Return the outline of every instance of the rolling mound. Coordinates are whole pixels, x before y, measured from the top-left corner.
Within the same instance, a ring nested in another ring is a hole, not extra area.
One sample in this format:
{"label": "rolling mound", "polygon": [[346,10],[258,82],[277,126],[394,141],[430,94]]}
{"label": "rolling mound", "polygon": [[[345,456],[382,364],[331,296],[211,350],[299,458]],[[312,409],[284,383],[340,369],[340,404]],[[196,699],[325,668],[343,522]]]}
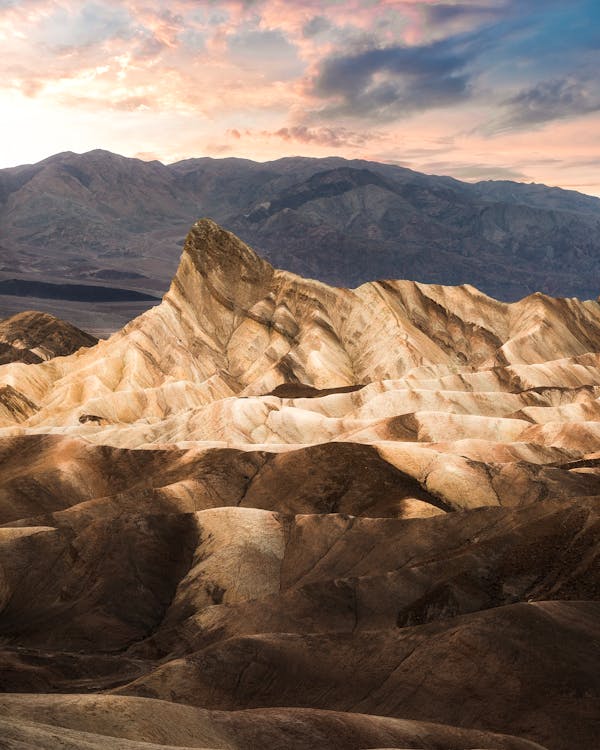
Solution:
{"label": "rolling mound", "polygon": [[594,749],[600,685],[600,517],[600,304],[535,295],[507,305],[469,286],[447,287],[404,281],[379,281],[344,290],[275,269],[232,234],[203,219],[188,234],[179,268],[163,301],[105,341],[43,362],[17,361],[0,367],[0,545],[0,721],[7,748],[261,748],[543,748],[547,750]]}

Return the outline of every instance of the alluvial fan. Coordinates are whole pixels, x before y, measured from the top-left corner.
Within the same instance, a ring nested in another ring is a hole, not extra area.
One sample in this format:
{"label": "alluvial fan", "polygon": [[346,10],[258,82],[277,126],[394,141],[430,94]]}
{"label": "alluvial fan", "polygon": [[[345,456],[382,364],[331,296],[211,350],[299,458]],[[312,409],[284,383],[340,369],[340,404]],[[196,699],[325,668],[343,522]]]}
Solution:
{"label": "alluvial fan", "polygon": [[45,334],[29,345],[16,335],[4,341],[9,363],[0,367],[0,745],[4,748],[193,748],[234,749],[382,748],[591,750],[596,747],[600,693],[600,303],[533,295],[513,304],[500,303],[469,286],[443,287],[404,281],[378,281],[348,291],[274,269],[235,236],[202,219],[189,232],[177,274],[162,302],[97,345],[78,330],[67,351],[48,345],[60,322],[44,319]]}

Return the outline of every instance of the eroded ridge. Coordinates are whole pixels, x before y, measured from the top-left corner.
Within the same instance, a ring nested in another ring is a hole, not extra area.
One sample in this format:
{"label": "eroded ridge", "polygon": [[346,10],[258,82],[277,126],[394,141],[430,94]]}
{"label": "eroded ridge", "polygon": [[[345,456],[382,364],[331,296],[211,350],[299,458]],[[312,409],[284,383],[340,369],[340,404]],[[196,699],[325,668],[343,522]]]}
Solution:
{"label": "eroded ridge", "polygon": [[600,304],[534,295],[514,304],[500,303],[467,286],[451,288],[398,281],[372,282],[353,290],[335,288],[273,269],[242,242],[207,219],[191,227],[179,269],[163,301],[105,341],[36,363],[21,361],[0,366],[0,636],[0,728],[7,748],[187,748],[492,748],[564,750],[594,747],[599,687]]}

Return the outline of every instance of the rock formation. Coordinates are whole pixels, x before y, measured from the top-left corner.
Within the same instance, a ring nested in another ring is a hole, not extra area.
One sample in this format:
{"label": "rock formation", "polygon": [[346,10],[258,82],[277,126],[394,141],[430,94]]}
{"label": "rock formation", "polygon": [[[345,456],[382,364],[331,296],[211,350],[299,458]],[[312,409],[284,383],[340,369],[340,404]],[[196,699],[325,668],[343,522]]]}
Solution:
{"label": "rock formation", "polygon": [[12,362],[39,363],[57,356],[68,356],[83,347],[89,347],[98,343],[98,339],[68,323],[49,314],[32,311],[27,311],[0,321],[0,365]]}
{"label": "rock formation", "polygon": [[600,683],[599,523],[600,467],[600,304],[534,294],[514,304],[500,303],[469,286],[441,287],[406,281],[371,282],[349,291],[274,269],[237,238],[206,219],[188,233],[178,271],[163,301],[96,346],[34,364],[13,361],[0,372],[0,557],[0,723],[8,748],[188,748],[488,748],[565,750],[594,747]]}
{"label": "rock formation", "polygon": [[[556,295],[596,299],[600,293],[600,199],[574,192],[540,185],[501,181],[467,183],[447,177],[421,174],[406,168],[364,160],[287,158],[261,164],[243,159],[190,159],[170,165],[127,158],[97,149],[86,154],[61,153],[35,164],[0,170],[0,317],[29,306],[50,311],[102,336],[117,329],[152,303],[149,296],[164,292],[174,274],[185,234],[198,215],[209,215],[257,249],[277,267],[346,287],[377,278],[408,278],[437,285],[469,283],[502,300],[517,300],[537,290]],[[137,292],[146,295],[146,304],[132,302]],[[81,293],[89,305],[64,301],[81,299]],[[110,285],[118,295],[111,304]]]}

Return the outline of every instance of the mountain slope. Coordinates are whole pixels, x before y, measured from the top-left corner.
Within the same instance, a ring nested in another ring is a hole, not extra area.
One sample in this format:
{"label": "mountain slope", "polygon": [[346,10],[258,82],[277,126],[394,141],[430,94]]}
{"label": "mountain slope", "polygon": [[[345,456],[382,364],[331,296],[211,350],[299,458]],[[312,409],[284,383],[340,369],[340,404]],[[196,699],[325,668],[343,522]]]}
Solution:
{"label": "mountain slope", "polygon": [[289,158],[261,164],[241,159],[191,159],[171,165],[128,159],[101,150],[83,154],[61,153],[34,165],[0,170],[0,229],[4,277],[56,282],[102,283],[152,294],[165,289],[176,268],[180,245],[190,223],[199,215],[209,215],[255,247],[277,267],[346,287],[377,279],[408,278],[427,283],[458,284],[467,282],[500,299],[515,300],[537,291],[594,300],[600,292],[596,280],[600,275],[600,200],[557,188],[506,182],[463,183],[450,178],[424,175],[400,167],[357,160]]}
{"label": "mountain slope", "polygon": [[371,282],[349,291],[276,269],[235,236],[205,218],[195,223],[187,236],[179,267],[162,302],[95,346],[33,365],[15,361],[0,368],[0,508],[0,689],[0,721],[11,748],[116,747],[289,748],[476,748],[564,750],[595,747],[600,683],[599,619],[600,567],[600,304],[534,294],[512,305],[492,299],[471,286],[447,287],[404,281]]}

